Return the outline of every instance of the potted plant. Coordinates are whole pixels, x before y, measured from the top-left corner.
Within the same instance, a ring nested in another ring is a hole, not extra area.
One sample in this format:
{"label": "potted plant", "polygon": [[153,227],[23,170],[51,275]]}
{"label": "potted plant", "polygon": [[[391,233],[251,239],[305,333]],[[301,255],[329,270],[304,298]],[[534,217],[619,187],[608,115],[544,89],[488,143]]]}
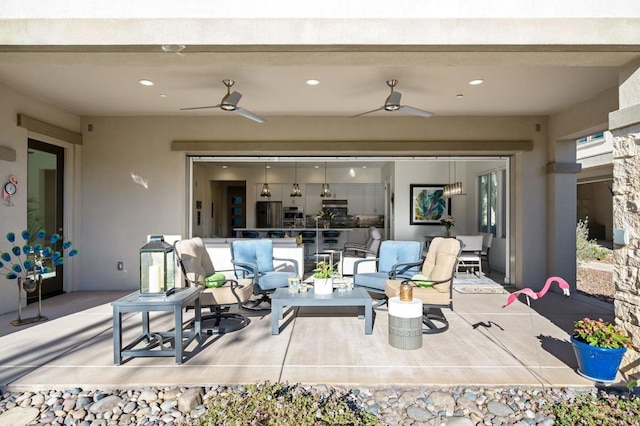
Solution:
{"label": "potted plant", "polygon": [[440,223],[445,226],[446,230],[445,235],[447,237],[451,237],[451,233],[450,229],[455,226],[455,219],[453,216],[449,215],[445,215],[440,218]]}
{"label": "potted plant", "polygon": [[330,221],[335,218],[335,213],[331,211],[323,209],[319,211],[317,215],[318,219],[322,221],[324,228],[329,228],[330,226]]}
{"label": "potted plant", "polygon": [[622,359],[627,349],[632,347],[631,340],[623,330],[619,329],[613,324],[605,321],[601,318],[596,320],[585,318],[574,323],[574,330],[571,341],[578,363],[578,369],[580,374],[589,379],[600,382],[610,382],[614,381]]}
{"label": "potted plant", "polygon": [[333,290],[333,277],[337,271],[337,262],[335,265],[329,262],[321,261],[316,264],[316,268],[313,270],[314,284],[314,294],[331,294]]}

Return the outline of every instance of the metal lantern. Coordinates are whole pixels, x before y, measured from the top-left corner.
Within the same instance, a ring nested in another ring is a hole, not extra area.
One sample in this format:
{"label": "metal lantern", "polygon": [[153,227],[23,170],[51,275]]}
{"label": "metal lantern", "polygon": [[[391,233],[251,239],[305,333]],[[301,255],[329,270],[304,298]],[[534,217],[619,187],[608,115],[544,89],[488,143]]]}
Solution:
{"label": "metal lantern", "polygon": [[139,250],[140,256],[140,294],[143,296],[148,296],[169,295],[175,291],[176,271],[176,262],[175,251],[173,246],[165,242],[162,236],[153,236],[149,238],[149,242]]}

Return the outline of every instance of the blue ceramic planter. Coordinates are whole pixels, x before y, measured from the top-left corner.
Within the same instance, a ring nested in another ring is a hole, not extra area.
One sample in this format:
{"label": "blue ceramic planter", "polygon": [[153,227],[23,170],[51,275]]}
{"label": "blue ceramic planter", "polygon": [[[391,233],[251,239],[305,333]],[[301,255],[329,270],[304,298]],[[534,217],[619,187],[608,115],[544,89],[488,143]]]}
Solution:
{"label": "blue ceramic planter", "polygon": [[616,349],[595,347],[579,341],[572,337],[571,342],[577,359],[579,374],[591,380],[599,382],[609,383],[614,381],[622,359],[627,349],[623,348]]}

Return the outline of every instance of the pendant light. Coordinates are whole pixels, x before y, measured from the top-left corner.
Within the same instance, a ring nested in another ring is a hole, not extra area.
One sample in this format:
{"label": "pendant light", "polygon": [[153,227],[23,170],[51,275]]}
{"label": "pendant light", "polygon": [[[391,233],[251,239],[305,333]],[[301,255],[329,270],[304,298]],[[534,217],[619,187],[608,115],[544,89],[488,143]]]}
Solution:
{"label": "pendant light", "polygon": [[262,197],[270,198],[271,196],[271,192],[268,184],[267,177],[267,163],[265,163],[265,179],[260,195]]}
{"label": "pendant light", "polygon": [[293,164],[295,164],[295,172],[294,181],[290,195],[290,197],[301,197],[302,195],[300,188],[297,182],[297,162]]}
{"label": "pendant light", "polygon": [[[463,189],[463,185],[461,181],[456,182],[447,184],[443,188],[443,198],[447,198],[460,195],[466,195]],[[454,173],[453,178],[456,179],[456,164],[454,161]],[[451,162],[449,162],[449,177],[451,177]],[[451,179],[448,180],[451,182]]]}
{"label": "pendant light", "polygon": [[332,196],[328,182],[327,184],[326,171],[326,161],[324,164],[324,182],[322,186],[322,191],[320,195],[320,197],[324,198],[328,198]]}

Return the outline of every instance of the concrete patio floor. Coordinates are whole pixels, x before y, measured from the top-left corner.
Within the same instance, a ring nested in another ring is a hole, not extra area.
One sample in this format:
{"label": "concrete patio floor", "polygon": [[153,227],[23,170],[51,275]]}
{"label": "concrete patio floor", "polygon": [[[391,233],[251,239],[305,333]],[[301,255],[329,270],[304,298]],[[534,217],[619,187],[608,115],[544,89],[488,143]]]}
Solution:
{"label": "concrete patio floor", "polygon": [[[586,316],[613,320],[612,306],[597,300],[578,295],[568,298],[550,292],[543,298],[531,301],[532,310],[522,300],[502,309],[508,294],[462,294],[454,292],[454,311],[444,310],[451,327],[446,333],[423,336],[423,348],[415,350],[399,350],[388,345],[388,318],[385,310],[376,311],[372,335],[364,335],[364,323],[350,310],[301,308],[296,317],[291,309],[279,336],[270,335],[270,313],[249,315],[252,322],[243,330],[218,336],[209,336],[199,344],[191,343],[185,363],[177,365],[172,357],[128,359],[120,366],[113,365],[112,324],[112,302],[129,292],[77,292],[65,294],[43,301],[43,313],[49,321],[18,327],[10,325],[17,313],[0,315],[0,387],[11,390],[67,389],[78,386],[87,389],[122,389],[134,387],[250,383],[263,380],[310,384],[445,386],[449,385],[514,386],[594,386],[592,382],[577,374],[575,357],[568,339],[574,321]],[[123,324],[123,342],[131,340],[140,333],[140,314],[127,314]],[[171,330],[174,318],[168,314],[152,314],[152,330]],[[35,316],[37,305],[32,303],[23,312],[23,317]]]}

